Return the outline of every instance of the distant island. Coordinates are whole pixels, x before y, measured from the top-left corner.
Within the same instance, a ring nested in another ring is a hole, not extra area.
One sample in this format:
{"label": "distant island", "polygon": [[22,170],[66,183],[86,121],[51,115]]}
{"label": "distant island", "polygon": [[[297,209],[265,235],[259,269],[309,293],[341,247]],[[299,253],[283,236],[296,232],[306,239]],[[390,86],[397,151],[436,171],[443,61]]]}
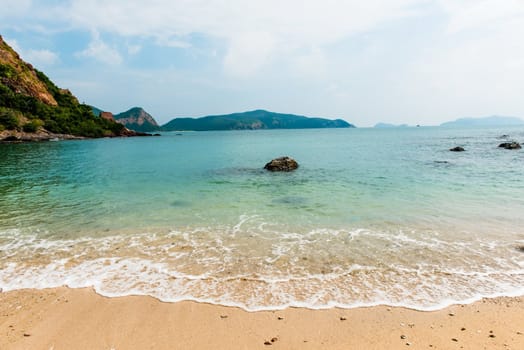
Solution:
{"label": "distant island", "polygon": [[162,126],[162,130],[167,131],[201,131],[224,130],[247,130],[270,129],[298,129],[321,128],[354,128],[355,126],[343,120],[339,119],[333,120],[329,119],[271,112],[264,110],[247,111],[248,112],[209,116],[198,118],[176,118]]}
{"label": "distant island", "polygon": [[153,116],[140,107],[134,107],[127,111],[118,114],[114,114],[93,106],[91,106],[92,112],[95,116],[115,121],[136,132],[175,131],[196,131],[247,130],[270,129],[296,129],[319,128],[354,128],[355,126],[343,120],[339,119],[333,120],[329,119],[271,112],[264,110],[257,110],[233,114],[208,116],[197,118],[176,118],[161,126],[157,122]]}
{"label": "distant island", "polygon": [[0,35],[0,141],[29,141],[70,138],[85,138],[128,136],[138,136],[136,132],[127,129],[121,124],[107,118],[98,118],[93,115],[90,106],[80,103],[74,95],[68,90],[57,87],[44,73],[37,70],[30,64],[23,61],[17,52],[10,47]]}
{"label": "distant island", "polygon": [[445,127],[478,126],[503,126],[520,125],[524,125],[524,120],[516,117],[500,116],[487,116],[489,117],[473,118],[461,118],[454,121],[446,122],[439,125]]}
{"label": "distant island", "polygon": [[378,123],[373,127],[376,128],[395,128],[404,127],[408,127],[408,124],[400,124],[398,125],[386,123]]}

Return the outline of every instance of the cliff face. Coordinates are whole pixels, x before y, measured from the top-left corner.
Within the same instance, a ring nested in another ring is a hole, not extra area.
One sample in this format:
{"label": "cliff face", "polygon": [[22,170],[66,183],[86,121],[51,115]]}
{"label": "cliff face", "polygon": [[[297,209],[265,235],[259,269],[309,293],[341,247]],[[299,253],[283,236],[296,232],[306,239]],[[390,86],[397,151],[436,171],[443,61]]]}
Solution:
{"label": "cliff face", "polygon": [[137,107],[135,107],[125,112],[114,115],[114,119],[125,126],[129,129],[141,132],[149,132],[159,130],[160,128],[155,119],[148,113],[144,109]]}
{"label": "cliff face", "polygon": [[39,78],[34,68],[29,64],[23,61],[19,56],[12,48],[10,48],[0,35],[0,62],[1,82],[16,93],[30,96],[48,105],[55,106],[58,104],[54,97],[48,90],[46,86]]}
{"label": "cliff face", "polygon": [[113,114],[110,112],[100,112],[100,113],[99,117],[107,120],[112,121],[114,122],[115,120]]}

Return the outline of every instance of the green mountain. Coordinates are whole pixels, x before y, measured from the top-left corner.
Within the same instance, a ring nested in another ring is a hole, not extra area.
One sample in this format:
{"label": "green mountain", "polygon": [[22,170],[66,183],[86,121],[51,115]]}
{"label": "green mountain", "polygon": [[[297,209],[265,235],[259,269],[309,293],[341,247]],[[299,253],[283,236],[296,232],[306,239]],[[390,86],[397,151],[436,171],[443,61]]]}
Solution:
{"label": "green mountain", "polygon": [[156,131],[160,130],[160,127],[152,116],[143,109],[139,107],[134,107],[127,111],[114,115],[115,121],[125,125],[128,129],[140,132],[149,132]]}
{"label": "green mountain", "polygon": [[19,139],[22,135],[24,139],[41,139],[54,134],[62,134],[86,137],[98,137],[127,135],[131,136],[124,126],[113,121],[95,117],[89,106],[79,103],[69,90],[59,88],[44,74],[22,60],[19,56],[0,36],[0,139],[10,138]]}
{"label": "green mountain", "polygon": [[208,116],[199,118],[176,118],[162,126],[162,130],[169,131],[183,131],[234,130],[278,129],[295,129],[318,128],[350,128],[355,126],[341,119],[333,120],[318,118],[313,118],[289,114],[283,114],[271,112],[263,110],[255,110],[253,111],[223,115]]}
{"label": "green mountain", "polygon": [[488,116],[490,117],[476,118],[463,118],[448,122],[443,123],[439,126],[451,127],[450,126],[502,126],[521,125],[524,125],[524,120],[515,117],[495,116]]}

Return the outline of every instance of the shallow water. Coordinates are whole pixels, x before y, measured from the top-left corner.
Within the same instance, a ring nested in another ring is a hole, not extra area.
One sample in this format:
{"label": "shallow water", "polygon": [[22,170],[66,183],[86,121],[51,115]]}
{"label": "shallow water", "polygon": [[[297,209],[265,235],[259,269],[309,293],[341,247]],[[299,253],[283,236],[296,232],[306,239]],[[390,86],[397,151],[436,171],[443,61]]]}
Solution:
{"label": "shallow water", "polygon": [[[291,130],[183,133],[182,137],[170,132],[159,137],[0,145],[0,287],[5,290],[59,286],[83,287],[92,286],[103,295],[148,294],[167,301],[192,300],[239,306],[249,310],[276,309],[292,305],[319,308],[382,304],[401,305],[422,309],[435,309],[453,302],[466,302],[483,296],[524,295],[524,253],[518,249],[524,245],[524,151],[510,151],[497,148],[503,134],[524,142],[523,127],[460,129],[435,128]],[[269,159],[283,155],[293,156],[302,166],[294,173],[267,173],[261,168]],[[468,151],[456,154],[447,150],[460,144]]]}

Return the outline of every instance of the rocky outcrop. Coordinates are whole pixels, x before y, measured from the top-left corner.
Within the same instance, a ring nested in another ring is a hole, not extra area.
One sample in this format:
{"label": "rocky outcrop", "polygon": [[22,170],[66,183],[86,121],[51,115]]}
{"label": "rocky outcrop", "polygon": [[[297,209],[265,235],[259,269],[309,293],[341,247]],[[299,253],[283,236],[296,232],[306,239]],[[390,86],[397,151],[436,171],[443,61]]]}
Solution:
{"label": "rocky outcrop", "polygon": [[48,105],[57,106],[57,102],[50,91],[47,89],[46,85],[42,82],[33,66],[23,61],[20,57],[0,36],[0,70],[2,74],[0,74],[1,83],[8,87],[16,93],[33,97],[42,102]]}
{"label": "rocky outcrop", "polygon": [[458,146],[455,147],[450,149],[450,151],[455,152],[463,152],[466,150],[462,147]]}
{"label": "rocky outcrop", "polygon": [[122,124],[127,128],[139,132],[147,132],[156,131],[160,129],[160,128],[155,119],[148,113],[143,109],[139,107],[134,107],[127,111],[114,115],[115,121]]}
{"label": "rocky outcrop", "polygon": [[[31,133],[20,131],[7,130],[0,132],[0,143],[9,143],[32,142],[52,141],[67,140],[79,140],[86,139],[86,137],[72,135],[70,134],[60,134],[48,132],[44,129],[42,129],[37,132]],[[120,137],[154,136],[160,136],[160,134],[153,135],[148,133],[138,132],[124,128],[117,133],[108,134],[104,137],[111,137],[109,138]]]}
{"label": "rocky outcrop", "polygon": [[145,136],[154,136],[151,134],[142,132],[138,132],[133,130],[127,129],[129,128],[124,128],[120,133],[119,135],[115,135],[117,136],[126,137]]}
{"label": "rocky outcrop", "polygon": [[0,143],[4,143],[33,142],[50,141],[67,140],[78,140],[85,139],[85,137],[72,135],[68,134],[60,134],[52,133],[42,129],[37,132],[33,133],[29,133],[21,131],[6,131],[0,132]]}
{"label": "rocky outcrop", "polygon": [[512,149],[521,149],[521,145],[517,142],[513,141],[514,142],[507,142],[501,143],[498,147],[511,150]]}
{"label": "rocky outcrop", "polygon": [[110,112],[100,112],[100,118],[106,119],[107,120],[115,122],[115,120],[113,114]]}
{"label": "rocky outcrop", "polygon": [[295,170],[299,167],[298,163],[293,159],[289,157],[285,156],[286,157],[282,157],[274,159],[267,163],[264,167],[266,170],[274,172],[277,171],[283,172],[287,172]]}

